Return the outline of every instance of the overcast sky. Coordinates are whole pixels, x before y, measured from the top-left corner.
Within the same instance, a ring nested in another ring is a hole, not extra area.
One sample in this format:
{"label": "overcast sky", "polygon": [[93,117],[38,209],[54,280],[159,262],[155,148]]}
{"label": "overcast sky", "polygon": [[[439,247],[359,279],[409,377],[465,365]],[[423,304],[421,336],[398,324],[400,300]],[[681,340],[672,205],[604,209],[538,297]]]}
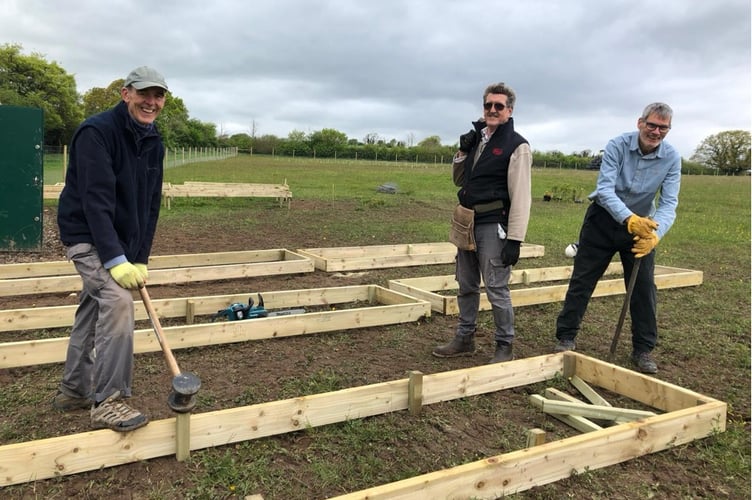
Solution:
{"label": "overcast sky", "polygon": [[750,0],[368,0],[178,0],[111,2],[96,0],[0,0],[0,43],[21,43],[23,54],[39,53],[75,77],[79,93],[109,84],[139,65],[151,65],[164,74],[172,93],[183,100],[192,118],[216,124],[219,132],[269,134],[285,137],[293,130],[312,132],[331,127],[361,141],[367,134],[414,143],[437,134],[443,144],[453,144],[481,114],[482,92],[488,83],[504,81],[516,90],[515,125],[536,150],[570,153],[587,149],[597,153],[611,137],[636,128],[636,120],[647,103],[663,100],[674,108],[673,128],[667,138],[687,159],[703,139],[722,130],[750,129]]}

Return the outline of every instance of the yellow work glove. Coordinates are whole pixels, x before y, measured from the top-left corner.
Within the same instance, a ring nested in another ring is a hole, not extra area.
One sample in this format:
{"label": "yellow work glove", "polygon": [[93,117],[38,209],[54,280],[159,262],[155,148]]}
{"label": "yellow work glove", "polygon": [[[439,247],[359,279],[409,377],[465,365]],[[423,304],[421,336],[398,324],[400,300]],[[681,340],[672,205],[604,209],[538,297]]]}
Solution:
{"label": "yellow work glove", "polygon": [[126,262],[112,267],[109,271],[114,280],[122,287],[126,289],[135,289],[144,285],[144,279],[141,273],[136,266],[128,262]]}
{"label": "yellow work glove", "polygon": [[627,229],[630,234],[645,238],[651,233],[658,228],[658,223],[646,217],[641,217],[634,214],[627,219]]}
{"label": "yellow work glove", "polygon": [[641,258],[645,256],[651,252],[656,247],[659,242],[659,238],[656,233],[652,232],[645,237],[635,236],[634,239],[635,242],[631,251],[634,253],[636,258]]}
{"label": "yellow work glove", "polygon": [[140,273],[145,282],[148,277],[148,269],[146,264],[140,263],[133,263],[136,268]]}

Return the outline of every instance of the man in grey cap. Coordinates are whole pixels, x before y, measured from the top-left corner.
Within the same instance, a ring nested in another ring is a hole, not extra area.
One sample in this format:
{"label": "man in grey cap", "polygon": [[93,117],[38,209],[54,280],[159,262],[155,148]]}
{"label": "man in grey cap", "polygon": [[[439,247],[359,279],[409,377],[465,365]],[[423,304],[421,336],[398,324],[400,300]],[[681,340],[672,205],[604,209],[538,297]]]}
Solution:
{"label": "man in grey cap", "polygon": [[88,118],[79,126],[71,142],[69,166],[58,206],[58,223],[61,240],[67,248],[67,255],[82,278],[83,286],[70,337],[63,377],[52,403],[54,408],[64,411],[90,408],[92,427],[125,432],[147,425],[148,417],[124,403],[132,394],[134,337],[134,305],[132,291],[145,284],[148,274],[147,266],[160,209],[165,149],[155,122],[164,106],[168,88],[162,75],[150,67],[143,66],[133,70],[126,78],[120,92],[121,102],[111,109]]}

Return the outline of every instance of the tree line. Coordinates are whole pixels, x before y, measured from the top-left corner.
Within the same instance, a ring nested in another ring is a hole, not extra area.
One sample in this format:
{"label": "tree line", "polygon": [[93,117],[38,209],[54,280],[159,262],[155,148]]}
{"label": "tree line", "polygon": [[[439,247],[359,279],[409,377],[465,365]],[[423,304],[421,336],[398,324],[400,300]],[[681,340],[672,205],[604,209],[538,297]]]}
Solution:
{"label": "tree line", "polygon": [[[415,145],[393,139],[387,140],[374,133],[368,135],[361,140],[347,137],[343,132],[329,128],[309,133],[293,129],[285,139],[270,134],[257,136],[254,125],[250,134],[218,134],[216,125],[191,118],[183,100],[171,92],[167,96],[164,109],[157,120],[167,148],[237,147],[242,152],[304,157],[450,163],[458,144],[442,145],[439,136],[430,136]],[[23,55],[21,44],[6,44],[0,47],[0,104],[41,108],[44,113],[45,144],[53,147],[68,144],[77,127],[84,118],[110,108],[119,102],[123,79],[115,79],[105,88],[95,87],[79,95],[74,78],[55,62],[49,62],[40,54]],[[685,172],[699,173],[704,170],[733,175],[750,171],[750,132],[745,130],[731,130],[712,135],[703,140],[689,160],[682,160]],[[534,152],[534,166],[584,169],[596,164],[598,155],[586,150],[567,154],[558,151]]]}

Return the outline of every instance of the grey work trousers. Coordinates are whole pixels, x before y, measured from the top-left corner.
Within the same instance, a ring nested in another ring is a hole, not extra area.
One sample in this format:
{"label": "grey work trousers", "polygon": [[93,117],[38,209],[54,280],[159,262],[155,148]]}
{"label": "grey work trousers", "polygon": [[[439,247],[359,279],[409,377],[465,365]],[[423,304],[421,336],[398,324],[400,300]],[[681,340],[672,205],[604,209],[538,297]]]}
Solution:
{"label": "grey work trousers", "polygon": [[73,397],[89,397],[97,404],[119,391],[123,397],[130,397],[132,390],[134,338],[134,306],[132,292],[119,286],[102,264],[95,248],[90,244],[75,244],[68,248],[67,256],[74,264],[83,281],[83,286],[70,337],[63,376],[60,386],[60,392]]}
{"label": "grey work trousers", "polygon": [[501,262],[501,252],[506,240],[499,239],[496,222],[475,225],[476,251],[458,250],[456,261],[456,279],[459,285],[458,299],[459,320],[456,332],[458,336],[473,335],[476,329],[480,300],[481,277],[484,284],[487,297],[492,306],[492,311],[495,327],[494,337],[496,342],[503,344],[512,344],[515,335],[514,324],[514,313],[508,284],[513,266],[503,266]]}

